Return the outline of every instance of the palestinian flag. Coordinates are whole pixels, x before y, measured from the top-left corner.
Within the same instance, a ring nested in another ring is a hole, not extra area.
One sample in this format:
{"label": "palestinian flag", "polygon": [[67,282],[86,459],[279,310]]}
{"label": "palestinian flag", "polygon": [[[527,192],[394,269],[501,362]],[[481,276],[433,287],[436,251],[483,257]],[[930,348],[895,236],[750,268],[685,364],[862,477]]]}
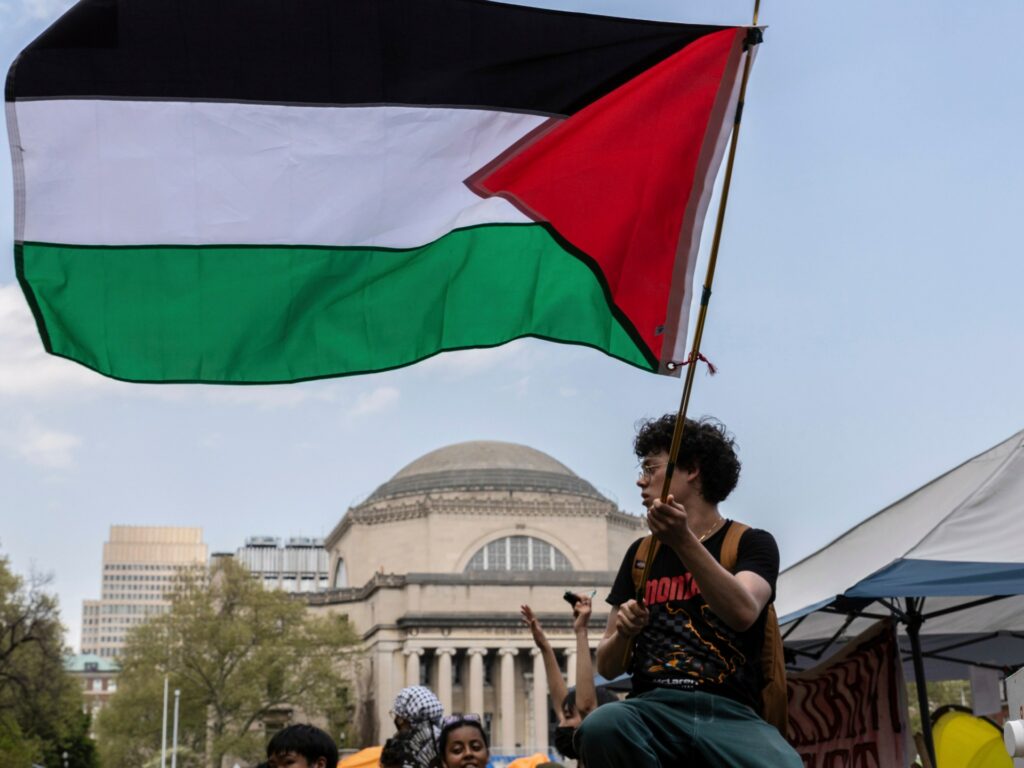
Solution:
{"label": "palestinian flag", "polygon": [[498,345],[525,336],[590,346],[641,368],[666,373],[684,356],[693,267],[712,183],[734,120],[742,59],[758,38],[757,29],[671,24],[559,12],[474,0],[82,0],[20,54],[7,75],[6,99],[15,175],[17,272],[47,349],[112,377],[134,381],[279,382],[383,370],[416,362],[441,351]]}

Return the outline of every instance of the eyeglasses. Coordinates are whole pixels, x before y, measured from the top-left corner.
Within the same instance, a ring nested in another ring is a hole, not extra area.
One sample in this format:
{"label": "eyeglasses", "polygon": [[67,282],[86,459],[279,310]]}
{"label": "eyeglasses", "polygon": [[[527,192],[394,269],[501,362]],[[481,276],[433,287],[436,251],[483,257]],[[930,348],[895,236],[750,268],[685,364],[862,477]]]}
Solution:
{"label": "eyeglasses", "polygon": [[442,720],[442,730],[453,728],[466,723],[470,723],[478,725],[482,724],[482,720],[480,716],[476,714],[465,714],[463,715],[452,715],[447,717]]}
{"label": "eyeglasses", "polygon": [[645,482],[651,480],[656,472],[663,467],[667,466],[668,462],[665,462],[657,464],[641,464],[638,473],[638,479]]}

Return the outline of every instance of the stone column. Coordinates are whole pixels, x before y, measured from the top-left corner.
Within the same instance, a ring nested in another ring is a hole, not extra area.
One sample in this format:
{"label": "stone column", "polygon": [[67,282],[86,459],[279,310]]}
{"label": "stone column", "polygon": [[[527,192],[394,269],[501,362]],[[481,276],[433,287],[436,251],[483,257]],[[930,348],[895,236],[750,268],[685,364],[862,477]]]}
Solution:
{"label": "stone column", "polygon": [[501,660],[500,675],[500,743],[501,751],[506,754],[511,754],[515,752],[515,725],[516,721],[515,712],[515,658],[518,652],[518,648],[506,647],[498,651]]}
{"label": "stone column", "polygon": [[436,692],[446,715],[451,715],[453,703],[452,692],[452,670],[453,658],[456,652],[454,648],[447,647],[436,649],[435,654],[437,658],[437,679]]}
{"label": "stone column", "polygon": [[567,686],[571,687],[576,685],[577,653],[575,648],[570,648],[565,650],[566,659],[567,681]]}
{"label": "stone column", "polygon": [[377,743],[381,743],[384,737],[394,732],[394,727],[390,713],[396,695],[401,686],[401,678],[394,674],[395,668],[395,658],[400,647],[397,643],[390,641],[383,641],[378,643],[374,652],[373,662],[375,667],[376,687],[374,698],[376,707],[375,718],[376,735]]}
{"label": "stone column", "polygon": [[475,647],[468,649],[467,653],[469,660],[469,672],[467,706],[467,713],[477,714],[483,717],[484,699],[483,658],[488,650],[484,648]]}
{"label": "stone column", "polygon": [[548,748],[548,715],[547,692],[548,688],[543,658],[539,649],[535,648],[531,652],[533,659],[533,714],[535,742],[530,748],[545,752]]}
{"label": "stone column", "polygon": [[405,686],[412,686],[420,684],[420,658],[424,652],[424,648],[406,648],[404,651],[406,657],[405,678]]}

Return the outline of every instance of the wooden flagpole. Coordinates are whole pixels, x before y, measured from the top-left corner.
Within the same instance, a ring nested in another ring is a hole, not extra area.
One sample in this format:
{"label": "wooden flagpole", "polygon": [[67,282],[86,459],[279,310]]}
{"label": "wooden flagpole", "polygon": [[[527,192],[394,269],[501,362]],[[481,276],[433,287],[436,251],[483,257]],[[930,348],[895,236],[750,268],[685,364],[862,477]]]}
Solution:
{"label": "wooden flagpole", "polygon": [[[717,262],[734,165],[747,85],[754,51],[751,45],[746,54],[731,139],[713,237],[700,304],[699,312],[686,373],[682,397],[674,428],[670,452],[660,497],[662,502],[667,500],[679,452],[703,336]],[[643,603],[645,586],[650,574],[650,570],[660,543],[655,539],[643,566],[643,574],[637,589],[637,601]],[[756,26],[758,22],[760,0],[755,0],[752,25]]]}

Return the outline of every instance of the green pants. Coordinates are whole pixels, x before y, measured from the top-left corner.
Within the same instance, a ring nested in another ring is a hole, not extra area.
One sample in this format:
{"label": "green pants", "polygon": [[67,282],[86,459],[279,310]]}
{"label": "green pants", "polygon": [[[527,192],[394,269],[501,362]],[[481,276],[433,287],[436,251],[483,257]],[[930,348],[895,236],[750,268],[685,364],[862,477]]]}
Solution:
{"label": "green pants", "polygon": [[750,708],[724,697],[698,692],[657,689],[627,700],[602,706],[586,717],[576,735],[582,765],[592,768],[803,768],[802,760],[775,728],[764,721]]}

